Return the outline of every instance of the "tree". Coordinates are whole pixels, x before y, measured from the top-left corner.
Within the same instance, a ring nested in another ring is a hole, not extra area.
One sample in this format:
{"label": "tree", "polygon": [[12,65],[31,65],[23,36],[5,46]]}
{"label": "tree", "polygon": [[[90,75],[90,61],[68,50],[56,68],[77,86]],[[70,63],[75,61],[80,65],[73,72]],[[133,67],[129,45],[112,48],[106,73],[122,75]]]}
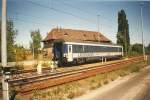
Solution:
{"label": "tree", "polygon": [[38,30],[32,31],[31,30],[31,34],[32,42],[30,42],[30,48],[33,53],[34,51],[35,57],[37,57],[39,49],[40,47],[41,49],[41,39],[42,41],[41,35],[39,29]]}
{"label": "tree", "polygon": [[142,54],[143,52],[143,48],[142,50],[143,45],[141,44],[135,43],[137,44],[132,45],[132,52],[136,52],[138,54]]}
{"label": "tree", "polygon": [[146,48],[146,53],[149,54],[150,54],[150,42]]}
{"label": "tree", "polygon": [[125,55],[127,55],[128,50],[129,52],[130,44],[129,30],[129,26],[127,18],[126,20],[126,15],[124,10],[122,10],[118,12],[118,27],[117,40],[117,44],[122,45],[124,49]]}
{"label": "tree", "polygon": [[[8,61],[14,61],[14,55],[15,55],[14,51],[14,47],[15,39],[17,35],[17,31],[14,27],[14,24],[12,20],[8,19],[7,20],[7,53]],[[0,22],[0,57],[1,55],[1,20]]]}
{"label": "tree", "polygon": [[16,62],[21,61],[26,59],[26,57],[25,54],[26,56],[25,52],[26,50],[23,46],[19,45],[15,44],[17,45],[14,45],[15,59]]}

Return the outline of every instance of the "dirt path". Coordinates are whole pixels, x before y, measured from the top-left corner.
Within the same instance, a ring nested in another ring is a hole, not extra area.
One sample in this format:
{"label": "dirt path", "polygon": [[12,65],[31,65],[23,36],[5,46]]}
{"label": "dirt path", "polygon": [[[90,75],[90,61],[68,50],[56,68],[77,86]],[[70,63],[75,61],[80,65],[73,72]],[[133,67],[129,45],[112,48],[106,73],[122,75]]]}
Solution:
{"label": "dirt path", "polygon": [[85,95],[74,99],[75,100],[150,100],[150,66],[149,66],[145,68],[138,73],[135,73],[122,78],[120,78],[111,83],[91,92],[86,94]]}

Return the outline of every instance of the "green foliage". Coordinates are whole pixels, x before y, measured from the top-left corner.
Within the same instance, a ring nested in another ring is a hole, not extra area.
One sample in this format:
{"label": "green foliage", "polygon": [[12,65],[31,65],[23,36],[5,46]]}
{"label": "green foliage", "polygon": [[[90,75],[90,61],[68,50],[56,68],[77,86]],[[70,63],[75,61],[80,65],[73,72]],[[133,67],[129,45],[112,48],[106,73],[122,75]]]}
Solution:
{"label": "green foliage", "polygon": [[147,60],[146,64],[149,65],[150,65],[150,54],[147,58]]}
{"label": "green foliage", "polygon": [[124,49],[124,53],[125,51],[128,52],[129,51],[130,45],[129,29],[128,19],[127,21],[126,16],[126,15],[124,10],[122,10],[118,12],[118,27],[117,40],[117,44],[122,45]]}
{"label": "green foliage", "polygon": [[49,63],[45,62],[43,62],[42,65],[44,67],[49,67],[51,65]]}
{"label": "green foliage", "polygon": [[7,45],[8,59],[9,61],[13,61],[14,59],[14,55],[15,55],[13,51],[14,49],[14,44],[17,33],[17,30],[14,29],[13,21],[9,20],[8,22],[7,20]]}
{"label": "green foliage", "polygon": [[137,44],[132,45],[132,51],[137,52],[137,53],[142,54],[143,52],[143,45],[141,44],[135,43]]}
{"label": "green foliage", "polygon": [[150,54],[150,42],[146,48],[146,54]]}
{"label": "green foliage", "polygon": [[131,68],[131,72],[139,72],[140,71],[140,67],[138,66],[133,67]]}
{"label": "green foliage", "polygon": [[108,84],[108,80],[104,80],[103,84]]}
{"label": "green foliage", "polygon": [[[143,45],[138,43],[136,43],[132,45],[131,44],[130,49],[128,53],[129,56],[137,56],[143,54]],[[145,48],[147,49],[147,47]],[[147,52],[148,52],[149,51],[147,51]]]}
{"label": "green foliage", "polygon": [[37,58],[39,50],[40,47],[41,49],[41,39],[42,41],[41,35],[39,29],[38,30],[32,31],[31,30],[31,34],[32,42],[30,42],[30,48],[33,53],[33,49],[34,51],[36,59]]}
{"label": "green foliage", "polygon": [[15,57],[14,55],[16,63],[17,61],[21,61],[26,59],[26,55],[25,57],[26,54],[25,53],[26,49],[22,46],[18,45],[14,45],[14,49]]}
{"label": "green foliage", "polygon": [[[14,25],[12,20],[7,19],[7,51],[8,55],[7,58],[8,56],[8,61],[14,61],[14,57],[15,53],[13,52],[14,48],[15,39],[17,34],[17,30],[15,28],[14,30]],[[0,22],[0,40],[1,38],[1,20]],[[1,48],[1,39],[0,41],[0,48]],[[1,53],[1,49],[0,49],[0,53]],[[1,54],[0,55],[1,57]]]}

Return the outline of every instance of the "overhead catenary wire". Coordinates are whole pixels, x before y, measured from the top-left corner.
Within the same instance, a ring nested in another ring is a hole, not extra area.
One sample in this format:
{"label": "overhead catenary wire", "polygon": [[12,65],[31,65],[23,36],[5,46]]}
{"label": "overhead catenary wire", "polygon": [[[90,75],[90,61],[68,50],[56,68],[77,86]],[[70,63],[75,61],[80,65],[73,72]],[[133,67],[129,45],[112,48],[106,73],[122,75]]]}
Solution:
{"label": "overhead catenary wire", "polygon": [[[89,12],[80,8],[73,5],[67,3],[61,0],[57,1],[57,0],[54,1],[59,2],[62,4],[72,8],[77,9],[77,10],[87,14],[91,16],[91,15],[95,17],[96,16],[98,15],[92,14],[90,13],[92,12]],[[101,14],[97,14],[102,18],[104,18],[104,20],[106,20],[110,22],[110,21],[113,22],[114,22],[114,21],[107,17]],[[53,0],[50,1],[52,2]]]}
{"label": "overhead catenary wire", "polygon": [[33,18],[39,20],[39,19],[43,19],[43,18],[36,16],[24,14],[17,12],[12,13],[17,16],[14,16],[16,19],[20,17],[18,16],[26,17],[30,17],[30,19]]}
{"label": "overhead catenary wire", "polygon": [[[57,1],[57,0],[55,1],[58,2],[64,5],[75,9],[82,12],[87,14],[91,16],[91,15],[94,16],[96,15],[94,14],[90,14],[89,12],[75,6],[67,3],[61,0]],[[52,1],[54,0],[50,0]]]}
{"label": "overhead catenary wire", "polygon": [[[49,6],[37,3],[38,2],[34,2],[30,0],[25,1],[27,2],[36,6],[37,6],[48,9],[53,10],[53,11],[61,13],[72,16],[83,21],[84,21],[94,24],[95,26],[97,21],[95,18],[95,20],[83,18],[83,17],[76,15],[71,12],[66,11],[59,9],[54,8],[53,5]],[[27,23],[31,23],[39,25],[43,25],[44,26],[49,27],[52,23],[50,25],[43,23],[39,22],[39,20],[37,22],[36,19],[42,19],[41,17],[28,15],[22,13],[16,12],[15,11],[16,18],[12,18],[13,20],[22,22]],[[112,25],[110,25],[103,23],[103,26],[107,26],[109,28],[115,29],[114,28]],[[19,16],[21,16],[28,17],[28,18],[24,18],[23,20],[23,18],[19,18]],[[27,19],[31,17],[32,19],[32,21],[28,20],[25,19]],[[52,12],[47,12],[50,13]],[[55,26],[57,25],[52,25]]]}
{"label": "overhead catenary wire", "polygon": [[[32,23],[40,25],[44,25],[44,26],[48,27],[53,24],[49,24],[39,22],[40,17],[35,16],[31,16],[30,14],[30,16],[23,14],[21,14],[17,13],[17,16],[13,18],[14,17],[11,17],[12,19],[26,22],[27,21],[28,23]],[[31,20],[31,18],[33,18],[32,21]],[[30,20],[26,20],[26,19],[30,19]],[[21,18],[19,18],[20,16],[21,16]],[[22,18],[22,17],[26,17],[24,18]],[[33,21],[33,19],[34,19],[34,20]],[[35,20],[36,19],[38,20]],[[53,25],[53,26],[54,26],[55,25]]]}
{"label": "overhead catenary wire", "polygon": [[65,14],[70,15],[81,20],[91,23],[95,23],[94,24],[97,22],[90,19],[87,19],[76,15],[70,12],[65,11],[52,7],[50,7],[46,5],[41,4],[28,0],[27,1],[27,2],[32,4],[35,5],[39,6],[40,7],[49,9],[57,12]]}
{"label": "overhead catenary wire", "polygon": [[11,17],[10,19],[14,21],[19,21],[25,23],[32,23],[33,24],[42,25],[46,27],[47,27],[51,26],[46,24],[36,22],[23,19],[17,18],[15,18]]}
{"label": "overhead catenary wire", "polygon": [[[48,9],[61,13],[72,16],[83,21],[84,21],[94,24],[96,23],[96,20],[87,19],[74,14],[70,12],[65,11],[58,9],[54,8],[53,6],[49,6],[37,3],[30,0],[27,0],[28,3],[38,6],[44,8]],[[106,26],[110,28],[114,29],[114,26],[110,25],[103,24],[105,25],[103,26]]]}

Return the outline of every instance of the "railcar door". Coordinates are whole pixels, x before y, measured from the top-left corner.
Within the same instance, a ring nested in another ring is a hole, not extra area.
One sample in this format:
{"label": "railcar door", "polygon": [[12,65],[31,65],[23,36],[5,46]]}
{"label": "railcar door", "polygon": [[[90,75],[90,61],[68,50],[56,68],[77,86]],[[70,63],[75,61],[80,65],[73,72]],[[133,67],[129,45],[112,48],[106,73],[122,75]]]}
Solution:
{"label": "railcar door", "polygon": [[62,43],[54,43],[54,48],[53,46],[54,50],[53,54],[54,52],[54,60],[56,60],[60,62],[61,62],[62,58]]}
{"label": "railcar door", "polygon": [[72,45],[68,45],[68,60],[69,62],[73,61],[73,57],[72,50]]}

